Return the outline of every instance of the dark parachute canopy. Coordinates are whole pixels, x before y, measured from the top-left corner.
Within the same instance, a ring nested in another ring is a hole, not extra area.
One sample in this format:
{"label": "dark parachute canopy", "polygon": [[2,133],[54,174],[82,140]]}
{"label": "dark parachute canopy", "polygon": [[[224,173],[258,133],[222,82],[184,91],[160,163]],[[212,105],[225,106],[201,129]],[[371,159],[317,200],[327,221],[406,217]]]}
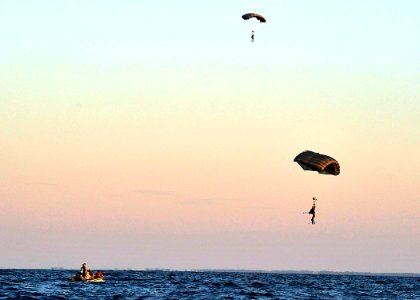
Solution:
{"label": "dark parachute canopy", "polygon": [[258,20],[262,23],[265,23],[266,21],[266,20],[262,15],[255,13],[249,13],[245,14],[241,17],[245,20],[248,20],[252,18],[256,18]]}
{"label": "dark parachute canopy", "polygon": [[333,158],[326,155],[321,154],[306,150],[295,157],[294,161],[298,163],[304,170],[316,171],[321,174],[330,174],[335,176],[340,174],[340,166],[338,162]]}

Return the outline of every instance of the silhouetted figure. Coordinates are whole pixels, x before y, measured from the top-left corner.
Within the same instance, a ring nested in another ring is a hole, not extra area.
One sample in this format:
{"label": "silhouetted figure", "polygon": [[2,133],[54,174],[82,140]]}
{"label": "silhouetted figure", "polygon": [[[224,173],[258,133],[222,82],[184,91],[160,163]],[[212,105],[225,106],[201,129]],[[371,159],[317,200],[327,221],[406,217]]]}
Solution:
{"label": "silhouetted figure", "polygon": [[255,31],[253,29],[252,31],[251,38],[251,42],[254,42],[255,35]]}
{"label": "silhouetted figure", "polygon": [[314,226],[315,222],[315,214],[316,202],[317,200],[314,196],[313,198],[313,204],[309,212],[305,212],[303,213],[307,213],[312,215],[311,222]]}
{"label": "silhouetted figure", "polygon": [[83,263],[83,264],[80,271],[81,275],[83,279],[90,279],[92,277],[91,273],[92,273],[87,266],[86,263]]}

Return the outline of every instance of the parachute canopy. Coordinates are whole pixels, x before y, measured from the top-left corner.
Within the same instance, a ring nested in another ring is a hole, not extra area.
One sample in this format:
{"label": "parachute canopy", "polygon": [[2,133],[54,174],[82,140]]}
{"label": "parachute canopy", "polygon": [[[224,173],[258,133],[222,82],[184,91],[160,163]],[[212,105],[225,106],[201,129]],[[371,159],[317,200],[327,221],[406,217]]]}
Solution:
{"label": "parachute canopy", "polygon": [[249,13],[245,14],[241,17],[245,20],[248,20],[252,18],[256,18],[258,20],[262,23],[265,23],[266,21],[266,20],[262,15],[255,13]]}
{"label": "parachute canopy", "polygon": [[304,170],[316,171],[321,174],[330,174],[335,176],[340,174],[340,166],[338,162],[333,158],[326,155],[321,154],[306,150],[295,157],[294,161],[298,163]]}

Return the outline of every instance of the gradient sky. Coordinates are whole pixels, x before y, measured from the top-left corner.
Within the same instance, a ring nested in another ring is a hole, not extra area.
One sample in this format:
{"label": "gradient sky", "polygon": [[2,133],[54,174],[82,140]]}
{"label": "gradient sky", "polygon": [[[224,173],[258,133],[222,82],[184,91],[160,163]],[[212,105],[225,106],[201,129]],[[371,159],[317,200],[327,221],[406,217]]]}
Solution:
{"label": "gradient sky", "polygon": [[[393,272],[420,272],[420,38],[420,1],[248,1],[238,0],[188,1],[184,0],[124,1],[38,1],[0,1],[0,267],[31,268],[63,267],[76,269],[85,261],[93,268],[219,268]],[[340,161],[342,173],[336,177],[304,171],[292,160],[298,153],[308,149],[330,155]],[[311,196],[318,196],[317,226],[308,225],[310,217],[301,213],[311,208]],[[241,14],[256,11],[267,17],[267,24],[241,20]],[[250,42],[251,29],[256,29],[255,43]]]}

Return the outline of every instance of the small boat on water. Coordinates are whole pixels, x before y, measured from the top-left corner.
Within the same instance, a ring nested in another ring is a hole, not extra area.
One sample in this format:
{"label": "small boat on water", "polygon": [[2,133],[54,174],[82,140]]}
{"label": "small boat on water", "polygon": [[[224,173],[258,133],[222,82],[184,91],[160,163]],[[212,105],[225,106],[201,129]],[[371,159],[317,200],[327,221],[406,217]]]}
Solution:
{"label": "small boat on water", "polygon": [[80,282],[82,281],[92,283],[100,283],[105,282],[103,273],[98,272],[94,277],[88,278],[84,278],[80,272],[77,272],[74,276],[70,278],[70,281]]}
{"label": "small boat on water", "polygon": [[83,282],[81,281],[92,283],[102,283],[106,281],[102,278],[83,279],[79,279],[79,278],[72,277],[71,279],[70,277],[70,281],[79,282]]}

